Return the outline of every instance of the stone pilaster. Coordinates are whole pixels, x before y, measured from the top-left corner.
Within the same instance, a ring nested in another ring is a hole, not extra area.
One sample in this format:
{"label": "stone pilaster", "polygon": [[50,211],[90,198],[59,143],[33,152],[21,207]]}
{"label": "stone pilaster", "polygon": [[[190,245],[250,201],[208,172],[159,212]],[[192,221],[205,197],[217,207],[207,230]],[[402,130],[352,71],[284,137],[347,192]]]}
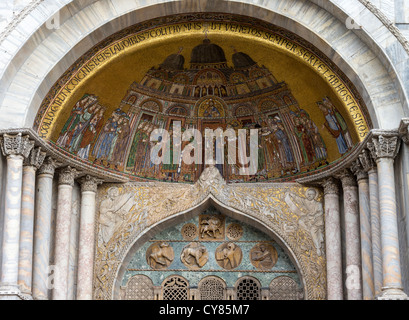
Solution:
{"label": "stone pilaster", "polygon": [[339,182],[333,178],[327,178],[322,184],[324,191],[325,219],[326,259],[327,257],[327,300],[343,300],[342,264],[341,232],[339,196]]}
{"label": "stone pilaster", "polygon": [[95,245],[95,223],[96,201],[96,197],[97,187],[102,181],[90,176],[86,176],[80,180],[81,186],[81,205],[80,228],[79,242],[78,265],[77,297],[77,300],[92,300],[93,284],[94,247]]}
{"label": "stone pilaster", "polygon": [[369,185],[368,174],[364,169],[359,159],[356,159],[351,167],[351,171],[356,175],[358,183],[359,205],[360,236],[361,242],[361,262],[362,268],[361,272],[362,276],[362,292],[364,300],[374,300],[374,278],[373,271],[372,252],[371,229],[371,224],[369,196]]}
{"label": "stone pilaster", "polygon": [[342,184],[344,204],[345,242],[346,248],[346,282],[347,296],[348,300],[362,300],[361,269],[360,235],[359,220],[358,191],[356,180],[352,173],[347,169],[345,169],[336,176],[341,180]]}
{"label": "stone pilaster", "polygon": [[381,238],[382,252],[383,274],[383,285],[381,294],[376,299],[408,299],[407,295],[403,292],[403,288],[400,261],[399,243],[398,236],[398,227],[395,184],[394,171],[394,160],[399,150],[401,141],[397,134],[390,134],[374,133],[371,143],[368,144],[368,148],[376,162],[378,171],[379,193],[379,201],[381,224]]}
{"label": "stone pilaster", "polygon": [[50,288],[49,280],[50,260],[51,227],[52,215],[52,194],[53,180],[57,163],[51,157],[47,157],[38,171],[37,183],[36,202],[35,206],[36,210],[34,235],[33,276],[32,286],[33,298],[36,300],[47,300],[49,296],[48,292]]}
{"label": "stone pilaster", "polygon": [[19,257],[19,264],[18,283],[23,294],[28,295],[31,299],[32,295],[32,281],[33,259],[34,222],[36,173],[39,168],[45,159],[46,153],[41,150],[41,148],[34,148],[31,152],[28,158],[26,158],[24,162],[23,173],[22,196],[21,215],[20,240]]}
{"label": "stone pilaster", "polygon": [[69,259],[71,215],[72,211],[72,193],[76,174],[76,170],[70,167],[66,167],[60,171],[59,175],[58,188],[57,216],[56,221],[55,257],[54,261],[55,265],[55,272],[53,294],[53,300],[67,300],[68,286]]}
{"label": "stone pilaster", "polygon": [[1,148],[4,156],[7,157],[7,171],[5,191],[5,203],[3,236],[0,284],[0,299],[21,299],[21,294],[18,284],[18,271],[19,249],[21,211],[23,164],[24,159],[28,157],[31,150],[34,146],[34,142],[30,140],[28,136],[22,136],[22,134],[12,135],[4,134],[0,141]]}

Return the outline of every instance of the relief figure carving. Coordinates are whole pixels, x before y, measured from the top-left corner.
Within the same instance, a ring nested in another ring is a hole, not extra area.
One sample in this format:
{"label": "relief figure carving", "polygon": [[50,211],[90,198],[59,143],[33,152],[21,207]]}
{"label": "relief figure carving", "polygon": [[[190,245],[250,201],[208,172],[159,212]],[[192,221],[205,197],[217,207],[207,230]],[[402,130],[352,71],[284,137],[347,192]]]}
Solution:
{"label": "relief figure carving", "polygon": [[100,215],[99,219],[100,227],[100,241],[105,244],[109,242],[112,237],[117,229],[119,229],[124,221],[126,216],[135,204],[132,193],[128,193],[120,195],[118,188],[113,187],[108,190],[106,199],[101,202],[100,209]]}
{"label": "relief figure carving", "polygon": [[318,256],[321,256],[323,247],[324,237],[323,233],[324,231],[324,211],[322,203],[316,199],[318,197],[318,193],[314,188],[310,188],[306,191],[305,198],[301,197],[295,194],[290,192],[286,192],[284,200],[287,204],[293,213],[297,214],[299,218],[298,222],[299,226],[310,233]]}

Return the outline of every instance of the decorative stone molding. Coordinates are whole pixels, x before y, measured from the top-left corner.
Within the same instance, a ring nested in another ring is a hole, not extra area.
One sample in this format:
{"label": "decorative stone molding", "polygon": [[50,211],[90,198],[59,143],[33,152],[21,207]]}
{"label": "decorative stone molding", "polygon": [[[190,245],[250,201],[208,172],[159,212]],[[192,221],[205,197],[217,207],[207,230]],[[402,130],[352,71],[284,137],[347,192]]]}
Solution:
{"label": "decorative stone molding", "polygon": [[96,193],[99,185],[103,183],[103,180],[93,177],[89,175],[86,175],[86,176],[80,179],[79,181],[81,185],[81,191],[84,192],[92,192]]}
{"label": "decorative stone molding", "polygon": [[68,185],[72,187],[74,186],[75,180],[77,174],[77,170],[69,166],[62,169],[59,174],[59,179],[58,184],[61,185]]}
{"label": "decorative stone molding", "polygon": [[24,166],[29,166],[33,167],[37,170],[41,167],[46,157],[46,152],[43,152],[41,148],[42,147],[40,147],[32,149],[29,155],[23,162]]}
{"label": "decorative stone molding", "polygon": [[409,144],[409,118],[404,118],[403,120],[402,118],[398,131],[400,136],[402,140],[405,144]]}
{"label": "decorative stone molding", "polygon": [[[106,184],[98,190],[96,202],[100,204],[96,214],[98,220],[96,230],[97,234],[94,270],[94,298],[98,300],[111,300],[116,296],[116,283],[118,275],[132,247],[153,229],[157,228],[162,223],[167,223],[195,210],[209,202],[218,204],[223,208],[261,225],[276,235],[276,239],[291,252],[302,275],[307,299],[314,300],[326,299],[326,263],[325,252],[322,248],[324,236],[324,212],[322,202],[322,194],[316,189],[304,187],[296,183],[282,184],[226,184],[216,167],[207,167],[196,184],[192,185],[157,182],[146,183]],[[314,222],[300,219],[306,215],[314,215]],[[114,212],[119,219],[107,219]],[[313,189],[315,197],[311,198]],[[313,214],[309,208],[314,208]]]}
{"label": "decorative stone molding", "polygon": [[344,169],[335,176],[340,180],[341,180],[343,188],[348,187],[356,187],[357,185],[356,179],[352,173],[349,169]]}
{"label": "decorative stone molding", "polygon": [[376,169],[376,164],[373,159],[369,150],[368,149],[364,149],[359,156],[359,160],[364,171],[368,172],[375,169]]}
{"label": "decorative stone molding", "polygon": [[15,135],[3,134],[3,135],[0,141],[1,148],[4,156],[13,156],[11,155],[22,156],[23,158],[27,158],[34,146],[34,141],[32,141],[28,135],[23,135],[19,133]]}
{"label": "decorative stone molding", "polygon": [[52,157],[46,157],[41,166],[39,169],[38,174],[47,174],[53,176],[54,176],[55,170],[57,168],[58,164]]}
{"label": "decorative stone molding", "polygon": [[382,158],[390,158],[394,159],[399,151],[401,141],[397,135],[397,134],[390,136],[385,135],[381,134],[374,134],[372,138],[372,143],[368,143],[367,147],[371,152],[372,156],[376,161]]}
{"label": "decorative stone molding", "polygon": [[324,191],[324,195],[330,194],[334,194],[339,195],[339,184],[338,180],[332,177],[327,178],[329,179],[324,180],[321,184],[323,187]]}
{"label": "decorative stone molding", "polygon": [[363,179],[368,179],[368,175],[366,171],[364,169],[359,159],[356,159],[353,163],[350,170],[351,170],[354,175],[356,176],[358,181],[362,180]]}

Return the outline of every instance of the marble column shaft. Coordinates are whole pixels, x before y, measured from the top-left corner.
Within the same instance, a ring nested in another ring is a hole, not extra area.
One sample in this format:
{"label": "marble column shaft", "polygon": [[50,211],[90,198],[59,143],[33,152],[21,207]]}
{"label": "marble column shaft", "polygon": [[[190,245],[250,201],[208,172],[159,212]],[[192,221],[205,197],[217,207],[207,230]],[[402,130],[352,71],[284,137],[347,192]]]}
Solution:
{"label": "marble column shaft", "polygon": [[394,174],[393,159],[389,158],[381,158],[377,160],[378,171],[381,224],[382,258],[383,264],[383,290],[394,289],[402,289],[402,284],[399,247],[398,233],[396,200]]}
{"label": "marble column shaft", "polygon": [[372,252],[374,279],[374,295],[376,296],[380,294],[382,289],[383,281],[382,258],[381,243],[380,220],[379,200],[378,181],[378,176],[376,168],[368,171],[370,201],[371,220]]}
{"label": "marble column shaft", "polygon": [[323,183],[324,191],[325,215],[325,230],[326,248],[327,270],[327,300],[343,300],[342,264],[341,232],[339,196],[339,189],[337,181],[332,178],[330,178]]}
{"label": "marble column shaft", "polygon": [[381,231],[382,260],[383,278],[383,285],[381,294],[376,298],[381,300],[392,299],[408,299],[407,295],[403,292],[403,288],[401,271],[399,245],[398,230],[398,221],[395,184],[394,165],[394,160],[399,150],[401,141],[397,135],[393,135],[373,134],[372,142],[368,143],[368,147],[377,164],[379,195],[379,203]]}
{"label": "marble column shaft", "polygon": [[92,300],[93,284],[94,247],[95,245],[95,218],[96,204],[97,180],[88,176],[81,181],[81,205],[80,228],[79,246],[78,269],[77,294],[77,300]]}
{"label": "marble column shaft", "polygon": [[34,233],[34,244],[33,267],[33,279],[32,286],[33,298],[37,300],[46,300],[50,297],[48,293],[50,288],[49,280],[50,260],[51,233],[52,209],[53,180],[54,176],[56,163],[52,158],[48,157],[40,168],[38,174],[37,181],[36,204],[35,226]]}
{"label": "marble column shaft", "polygon": [[5,190],[6,194],[5,201],[4,228],[2,251],[1,280],[0,281],[3,285],[17,285],[18,279],[19,240],[20,236],[21,201],[23,162],[24,157],[19,155],[11,155],[7,157],[7,177]]}
{"label": "marble column shaft", "polygon": [[19,250],[20,230],[21,208],[22,185],[23,169],[23,160],[27,157],[34,146],[34,142],[30,140],[28,136],[22,136],[22,134],[12,135],[4,134],[0,141],[1,148],[3,155],[7,157],[7,167],[5,191],[5,202],[3,228],[1,271],[0,279],[1,285],[1,289],[10,292],[14,292],[14,296],[10,299],[16,299],[20,292],[18,285],[18,268]]}
{"label": "marble column shaft", "polygon": [[56,224],[55,253],[55,257],[54,261],[55,265],[55,272],[53,294],[53,300],[66,300],[68,292],[68,285],[70,236],[70,229],[72,209],[72,194],[74,183],[75,170],[69,167],[68,167],[60,172],[58,191],[57,213]]}
{"label": "marble column shaft", "polygon": [[33,251],[34,231],[35,198],[36,180],[36,172],[41,165],[45,157],[45,153],[41,151],[41,148],[33,149],[28,159],[24,162],[23,175],[22,194],[20,240],[19,257],[19,268],[18,283],[22,292],[31,296],[32,292]]}
{"label": "marble column shaft", "polygon": [[346,282],[347,296],[348,300],[362,300],[361,269],[360,235],[358,197],[358,190],[355,178],[349,170],[345,170],[340,177],[342,184],[344,199],[344,212],[345,234],[346,256]]}
{"label": "marble column shaft", "polygon": [[362,291],[364,300],[374,300],[374,282],[372,254],[371,222],[369,198],[369,183],[367,173],[360,172],[358,176],[359,204],[360,220],[361,255],[362,271]]}

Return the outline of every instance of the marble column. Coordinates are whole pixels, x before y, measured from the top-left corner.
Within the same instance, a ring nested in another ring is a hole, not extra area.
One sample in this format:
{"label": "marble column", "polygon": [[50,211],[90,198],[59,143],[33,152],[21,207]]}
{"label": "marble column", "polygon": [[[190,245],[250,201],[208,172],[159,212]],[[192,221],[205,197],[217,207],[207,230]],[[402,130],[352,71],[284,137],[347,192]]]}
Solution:
{"label": "marble column", "polygon": [[382,262],[381,242],[380,223],[379,198],[378,183],[378,177],[376,163],[374,162],[368,149],[364,149],[359,156],[360,161],[364,170],[368,173],[369,193],[369,197],[371,234],[372,252],[372,257],[374,278],[374,296],[380,295],[382,288],[383,277]]}
{"label": "marble column", "polygon": [[359,219],[358,194],[358,190],[355,177],[353,175],[347,168],[339,174],[339,179],[341,180],[342,184],[344,203],[345,242],[346,250],[346,281],[345,281],[347,293],[347,300],[362,300],[361,268],[360,236]]}
{"label": "marble column", "polygon": [[23,164],[24,159],[28,156],[31,150],[34,146],[34,142],[30,140],[28,136],[22,136],[22,134],[12,135],[4,134],[0,141],[3,154],[7,157],[7,168],[5,192],[4,226],[3,233],[0,285],[0,299],[20,299],[21,296],[18,284],[18,270],[19,248],[21,210]]}
{"label": "marble column", "polygon": [[371,229],[371,222],[369,196],[369,185],[368,174],[364,169],[359,159],[354,161],[351,169],[357,177],[358,184],[359,204],[360,236],[361,242],[361,261],[362,267],[361,271],[362,277],[362,292],[364,300],[374,300],[374,280],[373,269],[372,252]]}
{"label": "marble column", "polygon": [[38,171],[37,182],[36,203],[35,208],[36,212],[35,216],[34,239],[33,272],[32,290],[34,300],[47,300],[49,297],[49,293],[50,285],[49,281],[51,234],[52,208],[53,179],[57,164],[51,157],[47,157]]}
{"label": "marble column", "polygon": [[22,293],[32,298],[32,281],[33,259],[34,222],[35,202],[36,172],[42,164],[47,153],[41,151],[41,148],[34,148],[31,152],[28,158],[25,158],[23,170],[22,196],[21,215],[20,239],[19,258],[19,264],[18,283]]}
{"label": "marble column", "polygon": [[407,295],[403,292],[403,288],[401,271],[399,245],[398,232],[398,227],[394,169],[394,159],[398,153],[401,142],[397,135],[381,134],[373,133],[372,143],[367,144],[376,162],[378,171],[379,195],[379,203],[381,223],[381,239],[382,253],[383,275],[383,285],[381,294],[376,298],[380,300],[399,299],[408,299]]}
{"label": "marble column", "polygon": [[327,300],[343,300],[342,264],[341,232],[339,194],[339,190],[338,181],[333,178],[329,178],[322,183],[324,190],[325,220],[326,257],[327,261]]}
{"label": "marble column", "polygon": [[53,300],[67,300],[68,288],[69,258],[70,230],[72,207],[72,193],[76,171],[76,170],[70,167],[66,167],[59,172],[58,190],[58,194],[55,241],[54,271],[55,273],[53,291]]}
{"label": "marble column", "polygon": [[80,180],[81,186],[81,205],[80,228],[79,244],[78,263],[77,299],[78,300],[92,300],[93,284],[94,247],[95,245],[95,225],[96,197],[97,187],[102,181],[89,176],[87,176]]}

